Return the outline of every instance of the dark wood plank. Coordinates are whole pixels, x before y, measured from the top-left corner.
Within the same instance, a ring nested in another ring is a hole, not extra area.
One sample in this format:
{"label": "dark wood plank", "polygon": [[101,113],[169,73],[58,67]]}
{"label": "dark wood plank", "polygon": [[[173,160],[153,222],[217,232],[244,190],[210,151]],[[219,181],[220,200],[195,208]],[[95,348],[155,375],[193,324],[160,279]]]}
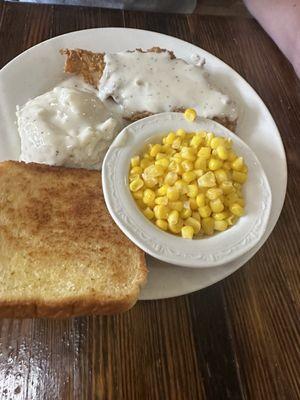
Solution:
{"label": "dark wood plank", "polygon": [[139,303],[135,308],[125,315],[109,317],[88,317],[62,321],[30,320],[0,320],[0,398],[7,399],[165,399],[216,399],[295,400],[300,398],[299,318],[300,288],[299,266],[300,262],[300,227],[298,205],[300,198],[300,168],[298,153],[300,142],[300,84],[289,63],[255,21],[250,18],[220,18],[195,14],[191,16],[141,13],[94,9],[0,3],[0,62],[1,66],[27,48],[47,38],[74,30],[105,26],[125,26],[158,31],[187,40],[215,54],[240,72],[258,92],[269,107],[280,129],[288,157],[289,175],[288,192],[283,213],[271,237],[263,248],[247,265],[225,281],[197,293],[175,299]]}

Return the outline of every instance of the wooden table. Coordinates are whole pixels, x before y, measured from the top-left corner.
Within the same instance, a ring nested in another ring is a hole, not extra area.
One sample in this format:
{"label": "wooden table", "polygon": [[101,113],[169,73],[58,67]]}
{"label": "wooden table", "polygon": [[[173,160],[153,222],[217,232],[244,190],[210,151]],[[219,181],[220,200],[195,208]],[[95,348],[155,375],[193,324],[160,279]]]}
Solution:
{"label": "wooden table", "polygon": [[128,399],[132,400],[179,399],[207,399],[300,400],[299,324],[300,284],[300,219],[300,163],[299,158],[300,136],[300,84],[289,63],[256,22],[247,16],[212,16],[195,14],[191,16],[140,13],[71,7],[26,5],[2,3],[0,7],[0,67],[34,44],[54,36],[79,29],[112,26],[121,26],[154,30],[178,37],[198,45],[219,57],[240,73],[259,93],[272,113],[282,135],[288,159],[289,175],[288,190],[284,208],[279,221],[270,238],[256,256],[237,272],[225,280],[206,289],[186,296],[162,301],[139,302],[131,311],[123,315],[108,317],[87,317],[61,321],[33,320],[0,320],[0,399]]}

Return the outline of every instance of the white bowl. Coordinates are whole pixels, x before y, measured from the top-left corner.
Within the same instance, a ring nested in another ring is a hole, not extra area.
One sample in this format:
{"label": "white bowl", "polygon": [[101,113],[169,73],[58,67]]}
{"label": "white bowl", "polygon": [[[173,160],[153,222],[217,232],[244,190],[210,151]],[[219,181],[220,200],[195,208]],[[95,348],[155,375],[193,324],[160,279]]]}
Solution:
{"label": "white bowl", "polygon": [[[265,231],[270,214],[272,198],[270,187],[262,166],[253,152],[242,140],[223,126],[211,120],[203,118],[198,118],[193,122],[186,121],[182,113],[161,113],[135,122],[123,129],[113,142],[104,159],[102,170],[102,182],[105,201],[111,216],[123,232],[139,247],[147,253],[161,260],[181,266],[199,268],[218,266],[229,262],[246,253],[258,243]],[[190,240],[181,238],[161,230],[146,218],[138,208],[129,189],[129,181],[128,176],[131,156],[141,154],[147,143],[159,142],[162,137],[168,132],[182,128],[189,132],[203,130],[227,137],[232,138],[234,150],[243,157],[248,167],[248,179],[244,187],[244,194],[246,203],[245,216],[241,217],[236,225],[224,232],[218,233],[213,236]]]}

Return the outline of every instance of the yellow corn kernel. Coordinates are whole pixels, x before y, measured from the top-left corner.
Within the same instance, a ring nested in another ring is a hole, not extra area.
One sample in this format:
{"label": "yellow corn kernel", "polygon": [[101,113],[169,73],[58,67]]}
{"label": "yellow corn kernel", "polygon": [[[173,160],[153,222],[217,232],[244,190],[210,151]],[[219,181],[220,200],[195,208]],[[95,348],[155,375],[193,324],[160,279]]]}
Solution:
{"label": "yellow corn kernel", "polygon": [[191,210],[194,211],[198,210],[198,206],[195,198],[190,198],[189,202]]}
{"label": "yellow corn kernel", "polygon": [[168,187],[167,192],[167,198],[171,201],[177,201],[179,198],[180,194],[179,189],[175,186],[171,187]]}
{"label": "yellow corn kernel", "polygon": [[141,178],[137,178],[131,182],[129,186],[131,191],[134,192],[136,192],[144,186],[144,182]]}
{"label": "yellow corn kernel", "polygon": [[169,211],[169,208],[167,206],[163,205],[156,205],[153,210],[155,215],[155,218],[160,219],[167,219]]}
{"label": "yellow corn kernel", "polygon": [[184,172],[191,171],[192,171],[194,167],[193,162],[188,160],[184,160],[181,164],[181,166]]}
{"label": "yellow corn kernel", "polygon": [[156,225],[161,229],[165,231],[169,230],[168,229],[168,225],[167,221],[161,219],[157,219],[155,222]]}
{"label": "yellow corn kernel", "polygon": [[168,207],[172,210],[176,210],[180,212],[183,210],[183,203],[182,201],[178,201],[170,202],[169,200]]}
{"label": "yellow corn kernel", "polygon": [[235,203],[231,205],[230,208],[231,213],[235,215],[235,216],[242,217],[240,216],[244,215],[244,208],[237,203]]}
{"label": "yellow corn kernel", "polygon": [[248,167],[244,164],[240,172],[242,172],[246,174],[248,173]]}
{"label": "yellow corn kernel", "polygon": [[148,159],[143,158],[140,162],[140,167],[144,170],[149,166],[153,164],[153,161],[152,161]]}
{"label": "yellow corn kernel", "polygon": [[238,157],[237,159],[236,157],[236,161],[235,159],[231,164],[232,169],[236,171],[241,171],[241,170],[243,167],[244,166],[243,157]]}
{"label": "yellow corn kernel", "polygon": [[220,221],[225,219],[229,217],[229,215],[228,211],[224,211],[219,213],[215,213],[214,212],[213,217],[216,221]]}
{"label": "yellow corn kernel", "polygon": [[177,137],[173,142],[171,146],[172,146],[173,149],[177,150],[181,147],[181,143],[182,141],[180,137]]}
{"label": "yellow corn kernel", "polygon": [[230,226],[234,225],[237,221],[238,220],[238,216],[232,214],[226,219],[228,220],[226,220],[229,226]]}
{"label": "yellow corn kernel", "polygon": [[157,185],[158,181],[157,178],[153,178],[145,177],[143,176],[145,186],[148,188],[153,188]]}
{"label": "yellow corn kernel", "polygon": [[209,160],[208,167],[210,170],[214,171],[218,169],[222,168],[223,163],[222,162],[221,160],[212,158],[212,159]]}
{"label": "yellow corn kernel", "polygon": [[129,175],[129,181],[131,182],[135,180],[136,179],[140,178],[140,176],[136,174],[134,175]]}
{"label": "yellow corn kernel", "polygon": [[190,142],[190,145],[193,147],[198,147],[202,142],[202,136],[197,134],[193,136]]}
{"label": "yellow corn kernel", "polygon": [[225,139],[221,137],[215,137],[211,139],[210,147],[213,149],[217,149],[218,146],[224,145],[225,141]]}
{"label": "yellow corn kernel", "polygon": [[136,199],[142,199],[143,197],[143,190],[139,190],[137,191],[132,193],[133,197]]}
{"label": "yellow corn kernel", "polygon": [[178,163],[174,160],[172,160],[169,164],[168,169],[169,171],[178,172],[176,171],[178,166],[179,165],[181,164],[176,164]]}
{"label": "yellow corn kernel", "polygon": [[226,148],[226,149],[230,150],[232,147],[232,139],[230,138],[226,138],[225,141],[224,145]]}
{"label": "yellow corn kernel", "polygon": [[[197,176],[194,171],[187,171],[189,172],[185,172],[182,174],[182,178],[186,183],[190,183],[191,182],[197,178]],[[200,177],[199,179],[201,179]]]}
{"label": "yellow corn kernel", "polygon": [[199,208],[205,206],[205,194],[203,193],[199,193],[196,198],[196,201]]}
{"label": "yellow corn kernel", "polygon": [[214,226],[215,222],[213,218],[209,217],[207,218],[203,218],[201,222],[201,225],[203,230],[206,235],[213,235],[214,231]]}
{"label": "yellow corn kernel", "polygon": [[228,160],[232,162],[236,160],[237,158],[237,156],[234,151],[231,150],[229,153]]}
{"label": "yellow corn kernel", "polygon": [[168,205],[168,198],[165,196],[158,196],[160,197],[156,197],[154,201],[156,203],[154,204],[163,205]]}
{"label": "yellow corn kernel", "polygon": [[199,169],[205,171],[207,168],[207,159],[206,159],[202,157],[198,157],[195,162],[194,164],[194,168],[197,169]]}
{"label": "yellow corn kernel", "polygon": [[210,206],[211,210],[215,213],[219,213],[223,211],[224,209],[224,205],[220,199],[218,197],[217,199],[210,201]]}
{"label": "yellow corn kernel", "polygon": [[177,223],[175,224],[169,224],[169,228],[170,232],[175,233],[173,234],[177,234],[181,233],[181,228],[183,227],[183,223],[182,219],[179,219]]}
{"label": "yellow corn kernel", "polygon": [[220,185],[220,187],[222,190],[224,194],[228,194],[233,192],[234,190],[233,184],[232,181],[223,181]]}
{"label": "yellow corn kernel", "polygon": [[197,115],[196,111],[194,110],[195,109],[189,108],[185,110],[184,115],[185,119],[190,122],[192,122],[196,119]]}
{"label": "yellow corn kernel", "polygon": [[194,149],[190,147],[182,147],[181,151],[181,155],[183,159],[191,161],[195,161],[196,159],[196,157]]}
{"label": "yellow corn kernel", "polygon": [[195,169],[194,171],[197,177],[198,178],[202,176],[203,174],[204,176],[205,171],[200,169]]}
{"label": "yellow corn kernel", "polygon": [[176,134],[173,132],[169,132],[169,133],[165,138],[165,143],[169,145],[173,145],[172,144],[174,141],[176,137]]}
{"label": "yellow corn kernel", "polygon": [[144,203],[142,199],[136,199],[136,201],[135,199],[136,203],[141,210],[143,210],[147,207]]}
{"label": "yellow corn kernel", "polygon": [[176,181],[174,185],[179,190],[180,194],[186,194],[188,191],[188,186],[186,182],[181,179],[177,181]]}
{"label": "yellow corn kernel", "polygon": [[161,150],[161,147],[163,147],[159,144],[154,144],[151,148],[149,152],[149,153],[151,157],[155,157]]}
{"label": "yellow corn kernel", "polygon": [[143,170],[140,166],[136,166],[134,167],[130,170],[130,174],[134,175],[135,174],[139,175],[140,174],[144,171]]}
{"label": "yellow corn kernel", "polygon": [[144,211],[143,209],[143,214],[145,215],[147,219],[152,220],[154,218],[154,214],[153,210],[151,210],[148,206]]}
{"label": "yellow corn kernel", "polygon": [[194,230],[194,234],[198,234],[201,228],[201,224],[200,221],[192,217],[190,217],[186,219],[184,223],[185,223],[186,226],[192,226]]}
{"label": "yellow corn kernel", "polygon": [[162,176],[164,173],[164,168],[158,165],[149,165],[144,171],[142,175],[144,179],[150,178],[154,178],[160,176]]}
{"label": "yellow corn kernel", "polygon": [[176,136],[181,137],[179,138],[184,139],[186,137],[186,133],[184,129],[181,128],[176,131]]}
{"label": "yellow corn kernel", "polygon": [[218,188],[211,188],[206,191],[206,197],[210,200],[214,200],[220,197],[223,193],[222,189]]}
{"label": "yellow corn kernel", "polygon": [[132,157],[131,160],[131,166],[132,168],[140,165],[140,156],[137,155],[137,156]]}
{"label": "yellow corn kernel", "polygon": [[193,212],[192,213],[192,217],[200,222],[201,220],[201,218],[199,212],[195,211]]}
{"label": "yellow corn kernel", "polygon": [[227,149],[226,150],[225,146],[218,146],[216,150],[218,157],[222,160],[227,160],[229,155],[229,153]]}
{"label": "yellow corn kernel", "polygon": [[174,184],[178,179],[178,175],[174,172],[171,171],[167,173],[164,179],[164,183],[170,186]]}
{"label": "yellow corn kernel", "polygon": [[145,190],[143,194],[143,200],[145,204],[150,204],[154,202],[156,196],[154,191],[148,188],[146,189]]}
{"label": "yellow corn kernel", "polygon": [[211,154],[211,148],[207,146],[202,146],[204,147],[201,147],[197,154],[197,156],[203,159],[208,160],[210,158]]}
{"label": "yellow corn kernel", "polygon": [[241,184],[245,183],[247,179],[247,174],[242,172],[236,171],[234,170],[232,173],[232,179],[236,182],[237,182]]}
{"label": "yellow corn kernel", "polygon": [[183,208],[181,212],[180,211],[180,216],[182,219],[186,219],[190,217],[191,217],[192,213],[191,209],[189,208]]}
{"label": "yellow corn kernel", "polygon": [[228,227],[228,222],[225,220],[215,220],[214,223],[214,229],[217,231],[221,231],[219,232],[225,231]]}
{"label": "yellow corn kernel", "polygon": [[211,208],[207,205],[206,205],[199,207],[199,213],[202,218],[205,218],[210,217],[210,216],[212,212]]}
{"label": "yellow corn kernel", "polygon": [[209,146],[210,146],[212,140],[215,136],[213,133],[209,132],[208,134],[207,132],[206,139],[206,145]]}
{"label": "yellow corn kernel", "polygon": [[159,196],[164,196],[166,195],[168,186],[167,185],[163,185],[157,189],[156,194]]}
{"label": "yellow corn kernel", "polygon": [[169,161],[168,159],[164,157],[164,158],[159,159],[155,161],[155,165],[158,165],[164,168],[165,169],[167,169],[169,165]]}
{"label": "yellow corn kernel", "polygon": [[196,197],[198,193],[198,188],[197,184],[189,184],[188,187],[187,196],[191,198],[196,198]]}
{"label": "yellow corn kernel", "polygon": [[186,239],[192,239],[194,234],[194,230],[192,226],[184,226],[183,228],[182,226],[181,233],[182,237]]}
{"label": "yellow corn kernel", "polygon": [[229,171],[232,169],[231,164],[229,161],[225,161],[224,163],[223,161],[223,168],[224,170]]}
{"label": "yellow corn kernel", "polygon": [[178,223],[179,219],[179,212],[176,210],[172,210],[169,214],[167,219],[170,226],[171,225],[176,225]]}
{"label": "yellow corn kernel", "polygon": [[199,187],[212,187],[216,186],[216,181],[214,173],[211,171],[209,171],[203,175],[199,178],[198,179],[198,183]]}
{"label": "yellow corn kernel", "polygon": [[218,185],[219,184],[227,180],[228,180],[227,172],[223,169],[216,169],[218,170],[214,171],[215,177],[217,181]]}

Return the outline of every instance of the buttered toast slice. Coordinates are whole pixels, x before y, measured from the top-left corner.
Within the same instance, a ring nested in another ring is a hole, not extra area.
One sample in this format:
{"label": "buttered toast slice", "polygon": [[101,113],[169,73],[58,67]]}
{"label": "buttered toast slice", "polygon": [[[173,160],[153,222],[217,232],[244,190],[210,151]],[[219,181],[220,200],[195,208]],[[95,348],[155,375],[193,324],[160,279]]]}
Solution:
{"label": "buttered toast slice", "polygon": [[69,169],[38,164],[7,161],[0,164],[0,317],[67,317],[88,314],[108,314],[126,311],[136,303],[141,286],[146,282],[147,270],[143,252],[127,239],[111,218],[105,206],[101,184],[100,172],[81,169]]}

